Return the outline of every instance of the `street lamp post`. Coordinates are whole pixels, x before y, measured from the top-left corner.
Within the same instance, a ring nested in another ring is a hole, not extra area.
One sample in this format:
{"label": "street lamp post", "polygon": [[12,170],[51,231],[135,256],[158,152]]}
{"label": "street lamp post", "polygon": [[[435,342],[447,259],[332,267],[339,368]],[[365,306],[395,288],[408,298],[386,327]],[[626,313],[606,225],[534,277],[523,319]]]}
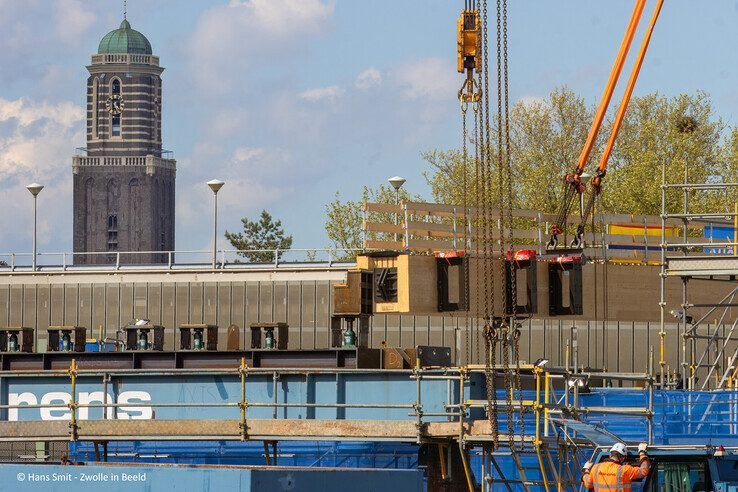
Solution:
{"label": "street lamp post", "polygon": [[26,187],[28,191],[32,194],[34,198],[33,213],[33,225],[32,248],[32,270],[36,272],[37,256],[37,196],[45,186],[34,182]]}
{"label": "street lamp post", "polygon": [[[400,189],[406,181],[405,179],[399,176],[395,176],[388,179],[388,182],[392,185],[395,190],[395,196],[396,200],[394,204],[399,205],[399,193]],[[398,225],[399,221],[399,215],[395,212],[395,225]],[[394,238],[395,242],[399,241],[398,240],[398,235],[395,231]]]}
{"label": "street lamp post", "polygon": [[225,183],[222,181],[214,179],[207,182],[207,184],[213,192],[214,196],[213,221],[213,241],[212,268],[215,269],[216,267],[217,255],[217,197],[218,191],[222,188]]}

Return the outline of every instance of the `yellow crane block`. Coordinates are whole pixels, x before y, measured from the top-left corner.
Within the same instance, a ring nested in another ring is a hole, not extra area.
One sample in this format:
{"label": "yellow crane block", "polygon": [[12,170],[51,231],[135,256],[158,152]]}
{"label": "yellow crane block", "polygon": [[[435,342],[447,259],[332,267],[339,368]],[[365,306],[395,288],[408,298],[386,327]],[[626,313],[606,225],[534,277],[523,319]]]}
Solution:
{"label": "yellow crane block", "polygon": [[467,70],[470,75],[473,70],[479,70],[481,67],[481,56],[476,56],[481,54],[481,19],[478,10],[463,10],[457,22],[457,69],[459,73],[463,73]]}

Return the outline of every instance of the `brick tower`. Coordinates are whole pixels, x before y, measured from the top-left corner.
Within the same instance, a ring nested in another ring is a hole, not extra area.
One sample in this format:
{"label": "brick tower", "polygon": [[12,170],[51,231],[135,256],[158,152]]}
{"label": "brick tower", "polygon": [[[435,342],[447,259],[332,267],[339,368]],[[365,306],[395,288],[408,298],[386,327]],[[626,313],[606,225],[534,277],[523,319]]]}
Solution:
{"label": "brick tower", "polygon": [[[75,254],[74,264],[127,263],[157,263],[167,261],[167,255],[155,252],[174,250],[174,238],[176,161],[162,147],[161,124],[162,85],[159,58],[153,55],[150,42],[124,18],[119,28],[104,36],[87,69],[90,75],[87,81],[87,146],[73,158],[74,253],[101,253],[93,255]],[[142,252],[133,254],[122,254],[118,257],[116,252]]]}

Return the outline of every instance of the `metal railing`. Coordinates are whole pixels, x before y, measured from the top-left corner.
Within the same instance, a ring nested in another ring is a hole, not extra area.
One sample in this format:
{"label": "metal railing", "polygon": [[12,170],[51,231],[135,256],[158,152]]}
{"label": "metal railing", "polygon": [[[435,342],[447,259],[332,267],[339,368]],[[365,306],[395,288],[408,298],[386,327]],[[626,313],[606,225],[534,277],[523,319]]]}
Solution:
{"label": "metal railing", "polygon": [[140,64],[144,64],[158,66],[159,64],[159,57],[154,55],[136,54],[130,54],[115,53],[111,54],[98,54],[92,55],[91,60],[93,65],[107,63]]}
{"label": "metal railing", "polygon": [[[462,206],[431,203],[409,202],[390,204],[366,202],[362,206],[362,241],[366,249],[385,249],[399,251],[425,252],[466,250],[474,252],[478,245],[481,219],[474,208],[466,209]],[[669,234],[677,236],[683,224],[682,216],[672,215],[663,219],[656,215],[598,214],[595,230],[585,233],[585,251],[588,257],[618,262],[658,263],[662,245],[660,230],[663,223]],[[545,254],[552,224],[557,220],[555,215],[533,210],[517,209],[512,211],[514,248],[523,249],[535,249],[539,255]],[[692,249],[703,247],[723,248],[734,244],[707,236],[701,237],[701,228],[724,225],[725,214],[708,214],[694,220],[690,228],[690,234],[683,237],[683,242]],[[494,223],[491,232],[491,240],[499,242],[498,210],[492,213]],[[577,223],[578,215],[571,215],[571,224]],[[685,245],[680,243],[669,246],[672,250]],[[564,242],[568,241],[565,231]]]}
{"label": "metal railing", "polygon": [[[150,270],[212,270],[215,262],[215,270],[233,270],[291,268],[347,268],[355,265],[355,256],[362,250],[326,248],[320,249],[291,248],[286,250],[276,249],[261,249],[245,250],[219,249],[214,263],[212,251],[198,250],[152,251],[71,252],[43,252],[36,255],[36,272],[71,271]],[[33,272],[32,262],[33,253],[0,253],[0,272]]]}

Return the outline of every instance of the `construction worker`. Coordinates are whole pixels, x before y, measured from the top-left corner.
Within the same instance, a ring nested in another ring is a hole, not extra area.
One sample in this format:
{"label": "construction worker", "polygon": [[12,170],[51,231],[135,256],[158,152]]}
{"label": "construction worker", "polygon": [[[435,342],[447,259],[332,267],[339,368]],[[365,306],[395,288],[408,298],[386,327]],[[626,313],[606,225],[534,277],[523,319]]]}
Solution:
{"label": "construction worker", "polygon": [[609,491],[632,492],[631,483],[635,480],[640,480],[646,477],[650,469],[650,461],[646,453],[647,443],[641,443],[638,447],[640,462],[638,466],[626,464],[627,448],[623,443],[615,443],[610,450],[610,457],[606,460],[596,464],[588,461],[584,466],[582,481],[586,489],[598,492]]}

